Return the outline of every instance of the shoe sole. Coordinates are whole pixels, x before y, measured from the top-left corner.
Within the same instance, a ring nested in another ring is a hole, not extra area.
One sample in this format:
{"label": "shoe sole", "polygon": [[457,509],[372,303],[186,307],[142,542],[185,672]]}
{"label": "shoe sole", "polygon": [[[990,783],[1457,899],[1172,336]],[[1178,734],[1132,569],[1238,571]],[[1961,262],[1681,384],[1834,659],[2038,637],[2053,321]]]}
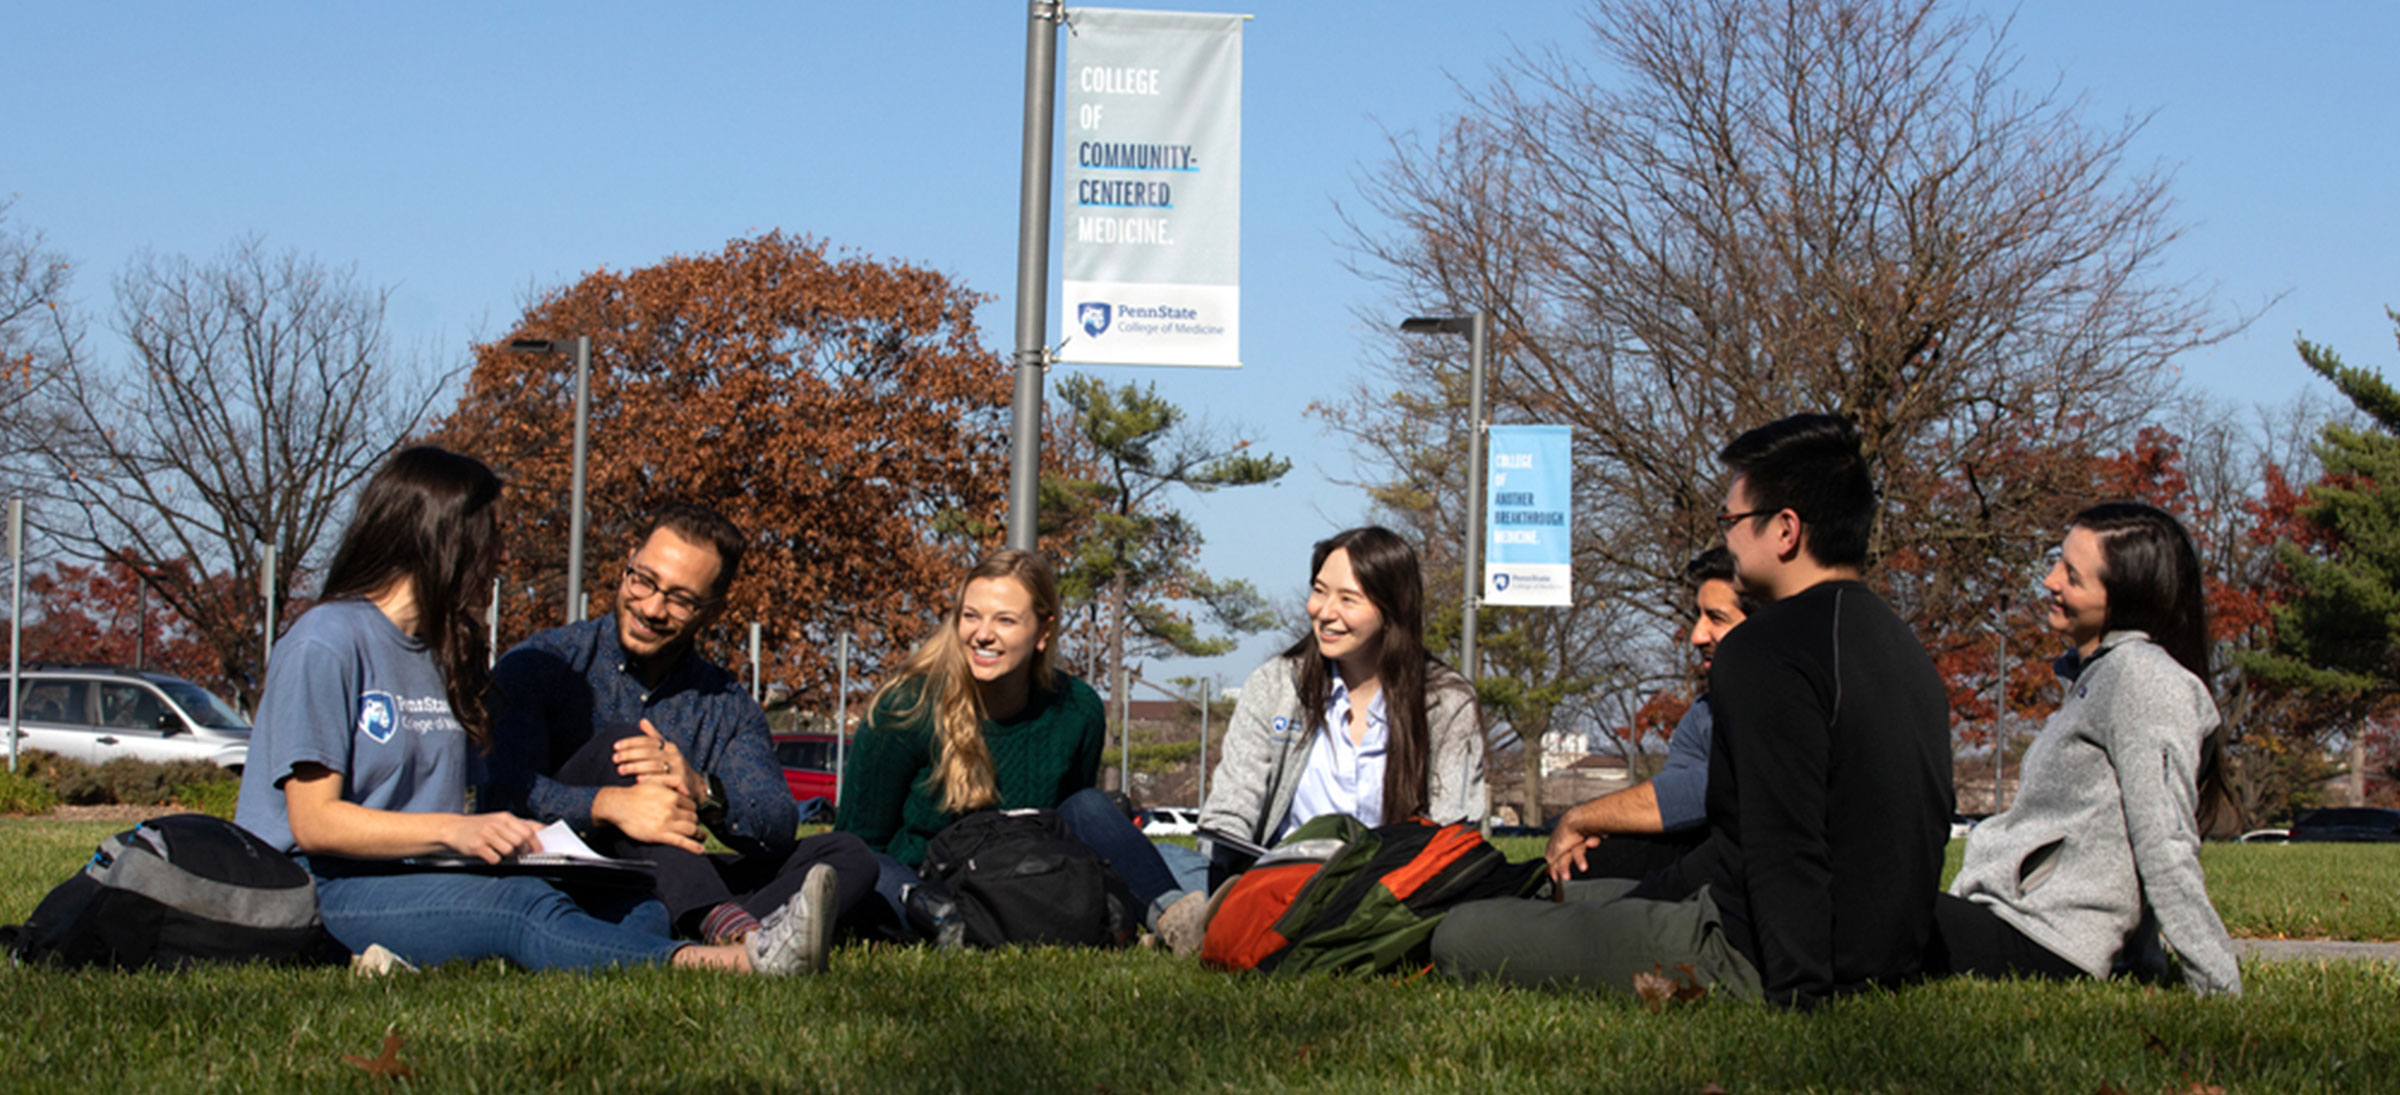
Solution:
{"label": "shoe sole", "polygon": [[801,932],[801,968],[806,972],[819,973],[828,969],[831,929],[834,918],[831,911],[836,889],[836,874],[829,865],[820,863],[812,866],[804,878],[798,898],[802,905],[797,914],[803,921],[795,927]]}
{"label": "shoe sole", "polygon": [[[754,949],[750,955],[753,971],[771,975],[785,975],[822,972],[827,965],[836,875],[828,864],[816,864],[809,868],[797,893],[766,919],[761,936],[753,936]],[[770,961],[770,955],[791,954],[789,961]]]}

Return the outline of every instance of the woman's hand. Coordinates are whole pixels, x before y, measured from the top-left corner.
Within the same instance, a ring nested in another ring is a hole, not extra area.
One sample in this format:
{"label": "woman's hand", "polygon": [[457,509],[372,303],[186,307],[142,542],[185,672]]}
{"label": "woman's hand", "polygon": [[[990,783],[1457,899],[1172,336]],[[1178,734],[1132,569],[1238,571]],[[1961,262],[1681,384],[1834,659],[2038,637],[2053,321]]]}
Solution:
{"label": "woman's hand", "polygon": [[442,845],[460,854],[478,858],[487,863],[496,863],[507,856],[540,850],[536,836],[541,828],[538,823],[504,812],[455,816],[439,837]]}

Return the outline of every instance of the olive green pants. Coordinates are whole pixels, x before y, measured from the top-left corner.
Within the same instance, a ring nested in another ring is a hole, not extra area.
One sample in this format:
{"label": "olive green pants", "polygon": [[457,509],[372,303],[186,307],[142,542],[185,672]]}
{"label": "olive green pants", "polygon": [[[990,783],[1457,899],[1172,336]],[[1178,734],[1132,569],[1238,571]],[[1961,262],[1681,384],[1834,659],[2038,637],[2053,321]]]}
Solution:
{"label": "olive green pants", "polygon": [[1603,879],[1568,883],[1565,900],[1503,898],[1466,903],[1449,911],[1431,939],[1435,966],[1445,975],[1465,980],[1492,979],[1523,985],[1569,986],[1634,994],[1636,974],[1659,974],[1673,981],[1688,981],[1753,1000],[1763,997],[1757,969],[1727,940],[1717,908],[1706,889],[1680,902],[1625,897],[1636,884],[1630,880]]}

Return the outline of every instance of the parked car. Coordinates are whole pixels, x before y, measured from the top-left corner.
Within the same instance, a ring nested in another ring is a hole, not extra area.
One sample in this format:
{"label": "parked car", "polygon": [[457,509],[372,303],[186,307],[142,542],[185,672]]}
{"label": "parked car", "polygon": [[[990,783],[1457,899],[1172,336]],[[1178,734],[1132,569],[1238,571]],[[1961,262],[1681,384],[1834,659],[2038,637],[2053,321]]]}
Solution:
{"label": "parked car", "polygon": [[[122,757],[158,762],[198,759],[213,762],[238,773],[245,762],[251,729],[248,720],[222,699],[199,685],[175,676],[106,666],[38,666],[22,669],[16,690],[18,750],[38,749],[97,764]],[[5,735],[10,696],[0,695],[0,735]]]}
{"label": "parked car", "polygon": [[796,801],[805,802],[811,799],[823,799],[829,806],[835,802],[837,779],[837,738],[830,734],[792,734],[774,736],[774,748],[790,791]]}
{"label": "parked car", "polygon": [[2400,810],[2374,807],[2337,807],[2314,810],[2297,818],[2289,829],[2288,840],[2292,842],[2400,842]]}
{"label": "parked car", "polygon": [[1136,819],[1137,826],[1148,836],[1197,834],[1199,813],[1197,808],[1172,807],[1148,807]]}

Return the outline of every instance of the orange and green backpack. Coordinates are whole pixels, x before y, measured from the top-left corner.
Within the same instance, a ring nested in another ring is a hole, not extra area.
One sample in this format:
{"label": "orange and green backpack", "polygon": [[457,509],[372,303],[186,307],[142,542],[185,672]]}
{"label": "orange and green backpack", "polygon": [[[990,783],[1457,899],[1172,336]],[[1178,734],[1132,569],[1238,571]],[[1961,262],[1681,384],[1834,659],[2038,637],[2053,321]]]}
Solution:
{"label": "orange and green backpack", "polygon": [[1292,973],[1332,970],[1372,972],[1425,962],[1432,934],[1449,908],[1470,900],[1527,895],[1543,881],[1542,860],[1512,864],[1470,824],[1439,825],[1419,818],[1371,828],[1346,815],[1325,815],[1307,821],[1230,884],[1216,900],[1201,950],[1202,963],[1218,969]]}

